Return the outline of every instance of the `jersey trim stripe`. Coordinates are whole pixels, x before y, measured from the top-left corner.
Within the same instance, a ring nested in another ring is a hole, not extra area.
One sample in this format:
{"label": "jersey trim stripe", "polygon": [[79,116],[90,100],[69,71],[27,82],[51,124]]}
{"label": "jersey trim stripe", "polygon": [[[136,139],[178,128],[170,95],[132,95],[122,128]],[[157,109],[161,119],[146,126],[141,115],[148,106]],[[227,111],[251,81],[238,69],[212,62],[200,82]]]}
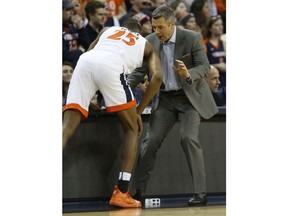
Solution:
{"label": "jersey trim stripe", "polygon": [[106,111],[109,112],[115,112],[123,110],[130,108],[134,106],[136,106],[136,100],[133,100],[129,102],[121,105],[112,106],[110,107],[106,107]]}
{"label": "jersey trim stripe", "polygon": [[70,103],[72,104],[68,104],[64,106],[62,112],[63,112],[68,109],[75,109],[81,112],[82,116],[82,120],[85,120],[88,116],[88,111],[87,111],[80,106],[81,105],[74,103]]}
{"label": "jersey trim stripe", "polygon": [[132,96],[132,91],[131,93],[130,88],[127,84],[127,81],[126,81],[124,73],[120,74],[120,80],[126,95],[126,101],[128,102],[132,101],[133,97]]}

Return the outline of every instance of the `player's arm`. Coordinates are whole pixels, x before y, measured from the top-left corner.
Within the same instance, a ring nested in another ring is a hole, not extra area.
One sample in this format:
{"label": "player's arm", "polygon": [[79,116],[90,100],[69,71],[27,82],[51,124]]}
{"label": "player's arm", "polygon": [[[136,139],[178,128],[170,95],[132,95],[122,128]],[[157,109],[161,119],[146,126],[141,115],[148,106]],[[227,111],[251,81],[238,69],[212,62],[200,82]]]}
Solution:
{"label": "player's arm", "polygon": [[137,112],[140,116],[144,110],[160,88],[162,81],[163,74],[161,66],[160,59],[151,43],[147,41],[145,47],[144,56],[144,60],[146,60],[151,76],[151,79],[147,88],[140,103],[137,108]]}
{"label": "player's arm", "polygon": [[90,44],[87,50],[88,51],[94,48],[97,43],[98,43],[99,39],[103,33],[105,31],[110,27],[106,27],[102,29],[95,40]]}

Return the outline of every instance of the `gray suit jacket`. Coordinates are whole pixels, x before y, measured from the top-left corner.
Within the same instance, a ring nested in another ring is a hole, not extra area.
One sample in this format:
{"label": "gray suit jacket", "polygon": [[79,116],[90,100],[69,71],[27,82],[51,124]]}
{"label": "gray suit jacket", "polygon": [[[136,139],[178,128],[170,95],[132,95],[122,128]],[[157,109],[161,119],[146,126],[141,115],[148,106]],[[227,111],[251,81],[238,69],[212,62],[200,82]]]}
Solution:
{"label": "gray suit jacket", "polygon": [[[190,63],[194,65],[192,68],[188,68],[188,70],[192,79],[192,84],[189,85],[184,78],[180,76],[180,81],[183,89],[186,95],[191,103],[202,117],[206,119],[210,118],[218,112],[218,109],[214,100],[212,94],[208,85],[205,80],[205,76],[207,76],[210,71],[210,66],[204,47],[202,43],[200,34],[192,31],[183,29],[177,28],[176,33],[176,41],[175,48],[174,59],[180,59],[184,56],[190,53],[192,62]],[[142,81],[144,76],[149,73],[149,71],[146,63],[144,61],[142,67],[136,69],[129,75],[127,79],[129,83],[132,88],[138,85]],[[159,52],[162,47],[160,42],[156,34],[152,33],[145,38],[152,43],[157,51],[159,56]],[[152,111],[156,109],[158,105],[158,99],[159,91],[157,95],[153,100]],[[175,76],[179,76],[177,72]]]}

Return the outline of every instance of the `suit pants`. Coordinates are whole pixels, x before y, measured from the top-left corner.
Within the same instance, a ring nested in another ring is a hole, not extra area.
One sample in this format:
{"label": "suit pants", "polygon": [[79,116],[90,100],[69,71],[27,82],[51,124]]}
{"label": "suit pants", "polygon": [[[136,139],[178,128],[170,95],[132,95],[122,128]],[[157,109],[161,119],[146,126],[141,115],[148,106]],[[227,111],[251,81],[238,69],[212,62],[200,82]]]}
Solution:
{"label": "suit pants", "polygon": [[200,115],[195,109],[188,99],[183,90],[178,91],[164,92],[160,92],[159,97],[159,103],[157,109],[152,112],[146,134],[141,143],[140,151],[134,175],[133,187],[145,194],[147,185],[155,164],[158,150],[169,132],[176,122],[180,122],[180,127],[181,145],[186,157],[189,168],[189,170],[193,180],[194,189],[194,193],[201,193],[206,192],[206,178],[202,148],[199,142],[198,136],[201,119]]}

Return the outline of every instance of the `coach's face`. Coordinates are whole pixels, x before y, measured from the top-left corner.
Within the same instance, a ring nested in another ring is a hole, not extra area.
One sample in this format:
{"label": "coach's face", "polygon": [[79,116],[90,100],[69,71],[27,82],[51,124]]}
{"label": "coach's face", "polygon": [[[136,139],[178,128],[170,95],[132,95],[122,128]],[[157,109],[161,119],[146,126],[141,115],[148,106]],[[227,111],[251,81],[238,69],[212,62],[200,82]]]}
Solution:
{"label": "coach's face", "polygon": [[166,42],[172,37],[174,30],[175,25],[174,21],[165,20],[165,18],[163,17],[161,17],[157,19],[152,18],[152,26],[156,34],[161,42]]}

